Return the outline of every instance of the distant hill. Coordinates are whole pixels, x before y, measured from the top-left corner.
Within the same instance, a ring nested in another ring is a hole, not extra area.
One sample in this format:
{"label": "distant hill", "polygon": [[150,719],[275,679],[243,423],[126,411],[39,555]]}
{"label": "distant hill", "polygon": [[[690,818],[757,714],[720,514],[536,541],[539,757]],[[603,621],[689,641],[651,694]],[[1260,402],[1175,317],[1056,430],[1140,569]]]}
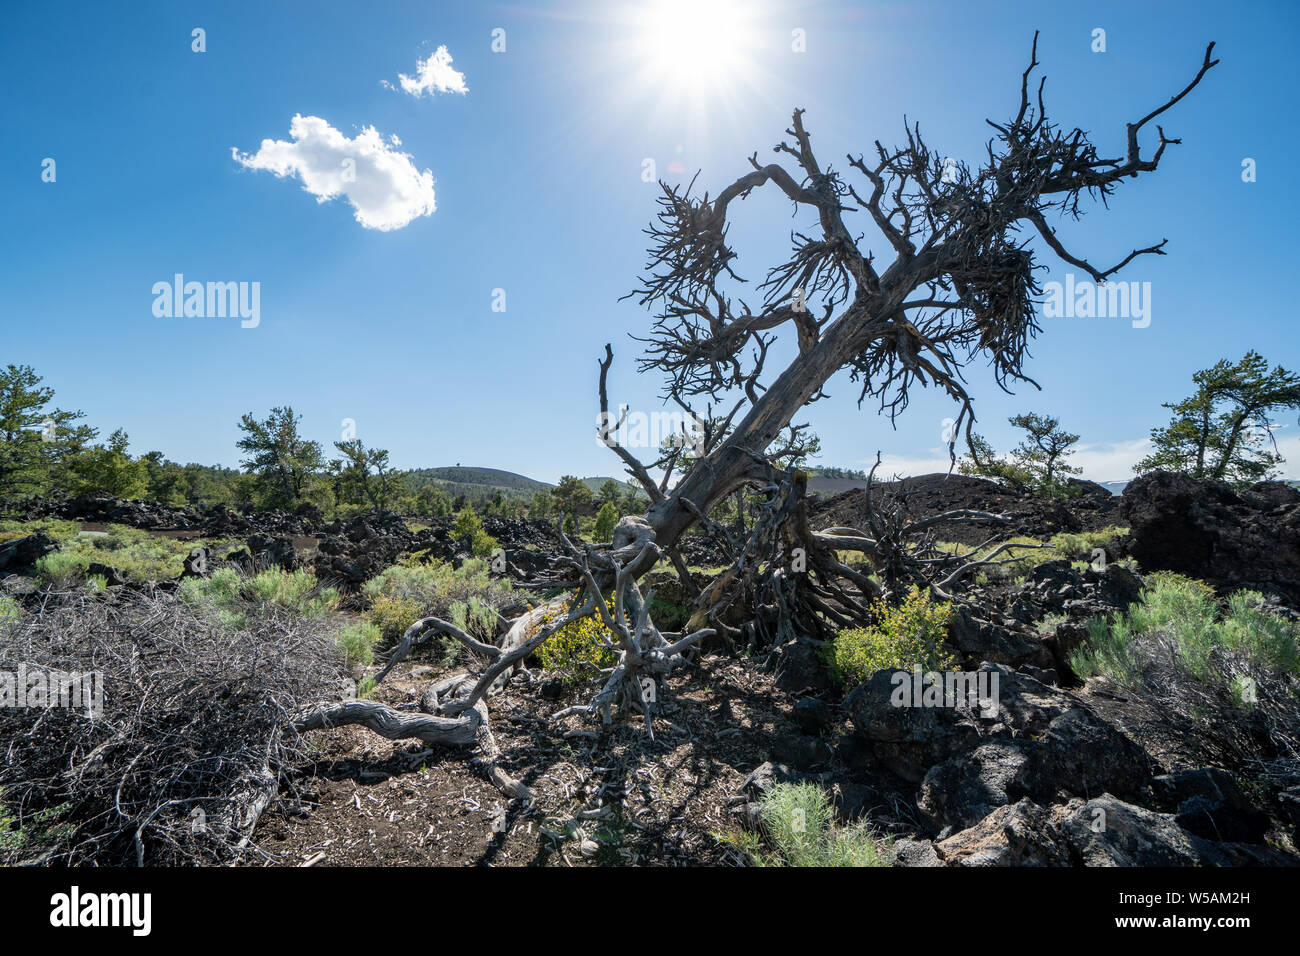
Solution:
{"label": "distant hill", "polygon": [[830,497],[843,492],[867,487],[867,472],[860,470],[830,466],[809,465],[803,468],[809,475],[808,492],[813,495]]}
{"label": "distant hill", "polygon": [[[810,476],[808,487],[810,494],[826,496],[833,496],[842,492],[866,487],[865,475],[860,473],[856,474],[846,469],[821,469],[809,468]],[[1129,482],[1125,480],[1096,483],[1108,490],[1112,495],[1120,496]]]}
{"label": "distant hill", "polygon": [[865,478],[847,477],[828,477],[812,474],[809,476],[808,489],[809,493],[814,495],[833,496],[842,492],[867,487],[867,482]]}
{"label": "distant hill", "polygon": [[628,482],[608,476],[599,476],[595,477],[589,477],[581,479],[594,493],[598,492],[605,482],[613,480],[619,488],[620,493],[625,495],[630,492],[635,491],[644,497],[644,492],[639,488],[635,488]]}
{"label": "distant hill", "polygon": [[[529,499],[538,492],[554,488],[553,484],[533,479],[526,476],[500,469],[457,465],[452,466],[416,469],[404,473],[409,484],[416,492],[427,483],[434,483],[452,496],[462,494],[473,500],[492,497],[498,492],[507,497]],[[580,479],[595,493],[608,481],[614,480],[623,495],[634,489],[629,483],[609,476],[594,476]]]}
{"label": "distant hill", "polygon": [[499,469],[489,468],[454,466],[416,469],[405,473],[409,486],[415,491],[429,483],[434,483],[452,496],[462,494],[473,500],[491,497],[498,491],[507,497],[530,498],[537,492],[550,489],[551,485],[519,474]]}

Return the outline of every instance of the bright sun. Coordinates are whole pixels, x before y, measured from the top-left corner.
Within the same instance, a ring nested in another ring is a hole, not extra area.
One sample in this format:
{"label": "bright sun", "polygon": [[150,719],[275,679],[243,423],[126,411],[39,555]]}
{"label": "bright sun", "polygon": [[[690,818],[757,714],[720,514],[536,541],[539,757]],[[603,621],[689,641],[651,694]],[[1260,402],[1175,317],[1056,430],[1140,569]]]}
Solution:
{"label": "bright sun", "polygon": [[647,79],[667,91],[697,97],[732,89],[750,80],[753,74],[754,33],[749,21],[746,4],[737,0],[652,0],[637,19],[637,57]]}

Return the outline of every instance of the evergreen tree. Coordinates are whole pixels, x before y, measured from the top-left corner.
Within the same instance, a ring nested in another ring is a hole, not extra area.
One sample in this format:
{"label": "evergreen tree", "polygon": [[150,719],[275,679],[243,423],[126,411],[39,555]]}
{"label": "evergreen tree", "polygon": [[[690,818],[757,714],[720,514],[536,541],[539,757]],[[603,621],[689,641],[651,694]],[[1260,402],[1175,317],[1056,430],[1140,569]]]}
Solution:
{"label": "evergreen tree", "polygon": [[148,485],[148,472],[144,461],[132,459],[128,451],[129,439],[125,432],[118,428],[110,437],[107,444],[97,444],[81,452],[68,463],[69,490],[79,494],[101,493],[121,498],[138,498],[146,492]]}
{"label": "evergreen tree", "polygon": [[68,465],[97,436],[97,430],[75,423],[85,415],[80,411],[71,412],[49,407],[54,395],[53,389],[41,386],[42,379],[31,366],[9,365],[0,370],[0,498],[17,497],[69,487]]}
{"label": "evergreen tree", "polygon": [[452,538],[458,542],[468,541],[472,553],[478,557],[490,557],[499,546],[498,541],[489,535],[472,506],[466,505],[458,514],[451,530]]}
{"label": "evergreen tree", "polygon": [[602,505],[609,502],[618,502],[621,492],[618,482],[612,479],[607,479],[601,486],[596,495],[597,499]]}
{"label": "evergreen tree", "polygon": [[1133,467],[1138,474],[1157,469],[1183,472],[1198,478],[1215,478],[1237,485],[1248,485],[1276,474],[1276,466],[1284,461],[1272,436],[1272,414],[1300,407],[1300,377],[1279,365],[1270,370],[1265,359],[1252,350],[1235,364],[1225,360],[1194,374],[1195,394],[1180,402],[1162,405],[1175,413],[1169,425],[1152,430],[1153,452]]}
{"label": "evergreen tree", "polygon": [[558,512],[566,517],[566,530],[572,521],[572,527],[576,528],[576,518],[580,510],[590,505],[593,499],[592,491],[585,483],[573,476],[562,476],[559,485],[550,491]]}
{"label": "evergreen tree", "polygon": [[613,501],[606,501],[601,507],[597,515],[593,532],[594,540],[598,542],[607,542],[611,540],[616,525],[621,517],[617,508]]}
{"label": "evergreen tree", "polygon": [[1030,412],[1008,418],[1010,424],[1025,431],[1026,436],[1007,458],[999,458],[985,439],[972,434],[969,455],[959,462],[958,469],[961,473],[983,477],[1002,482],[1016,489],[1052,496],[1058,496],[1067,493],[1069,477],[1080,473],[1081,469],[1069,465],[1067,459],[1079,437],[1062,429],[1056,417]]}
{"label": "evergreen tree", "polygon": [[348,503],[362,503],[369,502],[377,513],[382,512],[399,487],[399,476],[392,472],[388,459],[389,453],[387,449],[366,448],[359,438],[348,441],[338,441],[333,444],[344,456],[341,461],[331,463],[333,472],[336,476],[335,486]]}
{"label": "evergreen tree", "polygon": [[533,495],[528,507],[528,514],[530,518],[545,519],[551,515],[553,502],[550,493],[545,490],[540,490]]}
{"label": "evergreen tree", "polygon": [[295,415],[291,406],[273,408],[265,420],[259,421],[250,413],[243,416],[239,426],[245,435],[237,443],[237,447],[249,456],[240,463],[248,474],[256,476],[255,493],[266,506],[292,508],[302,500],[311,481],[321,473],[325,464],[321,447],[317,442],[304,439],[299,433],[300,416]]}

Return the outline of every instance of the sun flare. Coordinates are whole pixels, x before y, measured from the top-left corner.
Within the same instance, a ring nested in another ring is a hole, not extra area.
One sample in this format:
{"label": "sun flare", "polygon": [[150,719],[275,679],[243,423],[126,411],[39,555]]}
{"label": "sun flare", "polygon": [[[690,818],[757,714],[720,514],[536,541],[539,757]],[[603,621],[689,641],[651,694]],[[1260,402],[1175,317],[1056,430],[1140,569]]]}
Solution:
{"label": "sun flare", "polygon": [[652,0],[638,18],[636,57],[649,80],[668,92],[700,96],[728,89],[753,77],[754,33],[746,5],[735,0]]}

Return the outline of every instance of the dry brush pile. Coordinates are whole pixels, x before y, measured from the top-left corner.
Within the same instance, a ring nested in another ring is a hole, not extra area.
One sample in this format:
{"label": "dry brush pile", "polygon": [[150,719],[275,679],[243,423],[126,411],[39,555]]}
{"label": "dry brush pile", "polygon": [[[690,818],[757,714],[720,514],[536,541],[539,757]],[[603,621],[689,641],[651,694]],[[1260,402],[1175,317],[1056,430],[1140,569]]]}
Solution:
{"label": "dry brush pile", "polygon": [[345,674],[329,624],[269,606],[238,629],[162,591],[117,589],[98,595],[83,591],[45,593],[34,612],[0,626],[0,671],[45,669],[66,674],[97,672],[102,675],[102,711],[92,717],[85,708],[0,708],[0,788],[6,812],[23,831],[41,830],[36,856],[49,863],[127,865],[221,862],[245,846],[260,814],[278,794],[281,770],[301,756],[301,739],[292,729],[292,715],[308,703],[339,694]]}

